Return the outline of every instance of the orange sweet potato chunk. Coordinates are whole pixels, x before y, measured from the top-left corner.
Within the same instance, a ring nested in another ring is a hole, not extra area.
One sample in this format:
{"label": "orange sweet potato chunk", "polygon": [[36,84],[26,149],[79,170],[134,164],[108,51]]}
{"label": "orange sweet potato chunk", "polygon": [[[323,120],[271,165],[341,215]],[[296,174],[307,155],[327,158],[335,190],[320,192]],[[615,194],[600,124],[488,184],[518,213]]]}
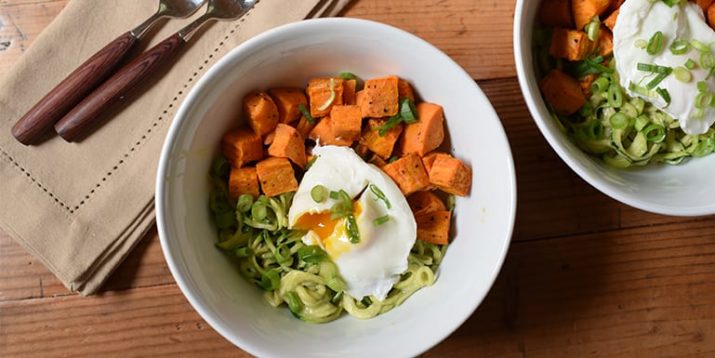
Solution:
{"label": "orange sweet potato chunk", "polygon": [[316,125],[316,123],[314,122],[309,121],[307,118],[302,116],[299,120],[295,126],[296,130],[300,133],[303,138],[307,138],[312,130]]}
{"label": "orange sweet potato chunk", "polygon": [[538,18],[541,24],[548,27],[559,27],[570,28],[573,24],[571,9],[571,0],[543,0],[540,6],[538,14]]}
{"label": "orange sweet potato chunk", "polygon": [[617,9],[614,11],[604,20],[603,24],[607,27],[612,31],[614,30],[620,10],[621,9]]}
{"label": "orange sweet potato chunk", "polygon": [[356,92],[357,80],[352,80],[348,80],[344,82],[343,91],[343,104],[348,105],[357,105],[356,98]]}
{"label": "orange sweet potato chunk", "polygon": [[322,145],[350,146],[351,146],[353,141],[342,138],[338,138],[333,132],[331,121],[333,120],[329,117],[325,117],[320,120],[310,132],[308,137]]}
{"label": "orange sweet potato chunk", "polygon": [[434,211],[420,214],[415,216],[415,218],[417,225],[417,239],[434,244],[443,245],[447,245],[449,241],[449,233],[451,221],[451,212],[446,210],[442,210],[440,211]]}
{"label": "orange sweet potato chunk", "polygon": [[[328,115],[333,106],[343,104],[344,80],[340,78],[314,78],[309,81],[307,90],[310,106],[310,112],[312,116],[317,118]],[[331,95],[330,84],[333,80],[333,89],[335,96],[328,106],[324,110],[319,109],[331,99]]]}
{"label": "orange sweet potato chunk", "polygon": [[362,116],[360,107],[356,105],[339,105],[333,107],[330,113],[332,131],[335,137],[347,140],[354,141],[360,138],[362,123]]}
{"label": "orange sweet potato chunk", "polygon": [[429,173],[436,157],[438,155],[443,153],[433,152],[422,158],[423,164],[424,165],[427,172]]}
{"label": "orange sweet potato chunk", "polygon": [[388,131],[382,137],[379,132],[379,128],[388,121],[384,119],[369,119],[363,131],[362,135],[361,142],[377,155],[386,160],[391,156],[396,143],[400,136],[403,130],[403,125],[399,124]]}
{"label": "orange sweet potato chunk", "polygon": [[428,187],[430,183],[429,177],[423,165],[420,157],[414,154],[408,154],[403,157],[382,167],[383,171],[394,180],[403,193],[406,196],[418,191],[422,190]]}
{"label": "orange sweet potato chunk", "polygon": [[571,6],[575,25],[577,30],[582,30],[588,23],[592,21],[594,17],[599,16],[605,12],[611,5],[612,0],[572,0]]}
{"label": "orange sweet potato chunk", "polygon": [[402,154],[413,153],[423,156],[433,150],[440,146],[444,139],[444,121],[443,110],[441,106],[433,103],[422,102],[416,106],[418,117],[418,121],[406,125],[402,135]]}
{"label": "orange sweet potato chunk", "polygon": [[707,19],[709,24],[711,28],[714,26],[715,26],[715,4],[714,4],[710,6],[707,11]]}
{"label": "orange sweet potato chunk", "polygon": [[585,97],[582,92],[579,83],[573,78],[564,73],[559,70],[555,69],[542,79],[540,83],[540,87],[545,99],[559,115],[571,115],[580,109],[586,101]]}
{"label": "orange sweet potato chunk", "polygon": [[277,106],[269,95],[263,92],[258,91],[254,91],[245,96],[243,100],[243,108],[246,119],[250,127],[260,136],[270,133],[276,126],[279,120],[279,114]]}
{"label": "orange sweet potato chunk", "polygon": [[259,196],[259,186],[256,168],[252,167],[245,167],[243,168],[232,168],[230,173],[229,182],[229,197],[233,200],[237,200],[241,195],[246,194],[252,195],[255,198]]}
{"label": "orange sweet potato chunk", "polygon": [[598,54],[605,57],[610,56],[613,52],[613,36],[611,32],[606,27],[601,27],[599,34],[598,43]]}
{"label": "orange sweet potato chunk", "polygon": [[471,188],[472,180],[472,172],[471,168],[458,159],[443,153],[438,153],[435,157],[434,161],[429,172],[429,182],[445,192],[460,196],[467,196]]}
{"label": "orange sweet potato chunk", "polygon": [[400,79],[398,81],[398,97],[399,99],[408,98],[413,101],[415,101],[415,97],[413,89],[411,85],[406,80]]}
{"label": "orange sweet potato chunk", "polygon": [[363,98],[359,103],[361,107],[363,117],[368,117],[377,118],[393,116],[397,114],[399,105],[398,88],[399,79],[395,75],[367,80],[365,83]]}
{"label": "orange sweet potato chunk", "polygon": [[301,113],[299,107],[301,104],[307,107],[307,99],[302,89],[296,88],[275,88],[268,91],[269,94],[274,100],[278,109],[279,115],[279,123],[291,123],[297,120],[301,117]]}
{"label": "orange sweet potato chunk", "polygon": [[305,152],[304,139],[296,129],[288,125],[279,123],[275,131],[275,136],[273,141],[268,149],[268,153],[270,156],[287,158],[300,167],[305,168],[307,161],[306,153]]}
{"label": "orange sweet potato chunk", "polygon": [[297,190],[298,184],[292,167],[288,159],[284,158],[271,157],[257,163],[256,168],[258,178],[263,192],[266,196],[270,197]]}
{"label": "orange sweet potato chunk", "polygon": [[441,199],[437,195],[432,192],[428,191],[419,191],[414,193],[407,198],[408,203],[414,214],[416,216],[423,213],[427,213],[437,211],[443,211],[447,210],[445,205]]}
{"label": "orange sweet potato chunk", "polygon": [[707,12],[708,8],[712,5],[713,1],[714,0],[694,0],[694,1],[702,10],[705,14]]}
{"label": "orange sweet potato chunk", "polygon": [[237,129],[228,132],[223,136],[222,143],[222,151],[225,156],[233,167],[239,168],[250,162],[261,160],[263,157],[263,147],[261,137],[249,129]]}
{"label": "orange sweet potato chunk", "polygon": [[570,61],[577,61],[585,59],[593,49],[594,43],[588,39],[587,34],[582,31],[572,30],[560,28],[554,28],[549,53],[552,57],[568,59]]}

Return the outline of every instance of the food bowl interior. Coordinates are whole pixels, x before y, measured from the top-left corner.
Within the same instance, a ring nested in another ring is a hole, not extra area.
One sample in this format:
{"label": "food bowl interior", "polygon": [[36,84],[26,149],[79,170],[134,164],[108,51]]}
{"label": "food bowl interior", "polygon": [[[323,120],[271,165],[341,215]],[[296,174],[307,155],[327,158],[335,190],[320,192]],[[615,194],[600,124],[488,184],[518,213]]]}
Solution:
{"label": "food bowl interior", "polygon": [[589,183],[604,193],[628,205],[647,211],[669,215],[688,216],[715,214],[715,185],[712,185],[712,179],[715,174],[715,155],[689,160],[680,165],[651,165],[644,168],[626,169],[617,169],[606,165],[600,159],[587,154],[577,147],[559,127],[547,108],[540,93],[533,63],[532,36],[540,1],[532,1],[518,0],[514,33],[516,62],[521,88],[531,113],[541,132],[555,151],[572,169]]}
{"label": "food bowl interior", "polygon": [[[223,336],[251,353],[261,356],[362,356],[389,352],[397,356],[416,355],[443,339],[461,324],[484,298],[499,270],[510,240],[515,210],[515,186],[511,154],[500,122],[486,98],[467,74],[446,56],[425,42],[397,29],[367,21],[331,19],[308,21],[279,28],[251,40],[229,54],[210,70],[191,93],[180,110],[170,132],[162,157],[157,188],[158,219],[163,248],[173,274],[186,296],[201,315]],[[440,268],[436,285],[421,290],[391,312],[365,321],[346,316],[327,324],[309,324],[294,318],[287,309],[274,309],[263,299],[261,290],[247,282],[224,254],[215,248],[216,233],[207,208],[209,190],[208,171],[224,132],[241,124],[241,99],[250,90],[282,86],[304,87],[310,78],[323,75],[334,75],[346,69],[364,78],[396,74],[410,81],[423,99],[443,105],[455,155],[471,164],[475,174],[471,197],[458,199],[456,205],[456,236]]]}

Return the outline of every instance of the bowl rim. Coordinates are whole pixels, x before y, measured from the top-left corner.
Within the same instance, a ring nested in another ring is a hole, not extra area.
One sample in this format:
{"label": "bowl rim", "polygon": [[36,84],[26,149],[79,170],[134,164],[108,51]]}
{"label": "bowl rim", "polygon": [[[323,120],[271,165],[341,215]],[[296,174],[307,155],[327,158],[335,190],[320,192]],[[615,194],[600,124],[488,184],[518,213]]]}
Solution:
{"label": "bowl rim", "polygon": [[[534,65],[525,63],[525,56],[522,50],[525,41],[529,41],[522,34],[527,14],[525,10],[526,0],[516,0],[513,31],[513,50],[518,81],[522,93],[532,118],[539,130],[550,146],[564,162],[586,182],[604,194],[622,203],[638,209],[657,214],[675,216],[703,216],[715,214],[715,203],[711,204],[696,206],[678,207],[662,205],[628,195],[605,184],[599,176],[586,169],[580,161],[570,155],[563,147],[557,138],[560,133],[554,134],[547,126],[544,118],[552,118],[543,114],[544,108],[539,104],[535,93],[539,93],[538,97],[542,98],[539,91],[534,92],[530,86],[526,68]],[[610,169],[617,170],[615,167]]]}
{"label": "bowl rim", "polygon": [[[174,117],[162,147],[158,165],[155,190],[155,204],[158,233],[163,254],[172,275],[181,291],[195,311],[218,333],[225,339],[250,354],[258,356],[270,356],[271,352],[237,336],[209,311],[205,309],[203,299],[189,289],[189,285],[185,280],[171,251],[167,235],[166,204],[165,190],[167,171],[170,166],[171,151],[182,123],[188,120],[187,114],[206,87],[224,70],[225,64],[241,53],[252,49],[266,39],[299,27],[312,26],[357,26],[368,27],[383,32],[390,32],[419,42],[446,60],[466,77],[472,78],[463,68],[438,48],[417,36],[402,29],[378,22],[369,20],[349,18],[321,18],[298,21],[286,24],[265,31],[243,42],[231,50],[208,69],[186,96]],[[467,319],[471,317],[491,290],[502,268],[513,236],[517,204],[516,174],[511,148],[503,125],[499,121],[497,128],[506,145],[508,179],[506,185],[511,198],[505,206],[508,212],[504,238],[498,246],[496,265],[488,273],[488,282],[471,307],[460,319],[456,319],[445,325],[441,332],[433,334],[430,339],[418,340],[403,352],[409,356],[416,356],[439,344],[461,326]],[[474,89],[488,105],[495,118],[499,118],[491,103],[479,86],[474,81]]]}

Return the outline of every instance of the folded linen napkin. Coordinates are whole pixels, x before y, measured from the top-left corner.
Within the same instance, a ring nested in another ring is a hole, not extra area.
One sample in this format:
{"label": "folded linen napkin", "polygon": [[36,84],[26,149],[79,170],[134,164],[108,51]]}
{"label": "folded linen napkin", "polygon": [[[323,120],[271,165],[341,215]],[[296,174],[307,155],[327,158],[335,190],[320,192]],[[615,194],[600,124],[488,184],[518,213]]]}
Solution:
{"label": "folded linen napkin", "polygon": [[[0,80],[0,227],[40,260],[71,290],[86,294],[94,293],[154,223],[153,197],[156,168],[162,144],[175,111],[192,86],[211,65],[230,50],[247,39],[272,27],[310,17],[334,16],[350,0],[260,0],[251,11],[238,21],[214,23],[192,38],[175,63],[156,82],[139,89],[111,114],[112,118],[81,143],[66,143],[57,136],[37,146],[23,146],[11,136],[11,127],[25,112],[78,65],[114,38],[139,24],[156,10],[159,2],[143,0],[73,0],[37,39],[12,70]],[[169,20],[142,41],[146,48],[159,42],[192,20]],[[204,13],[202,8],[193,18]]]}

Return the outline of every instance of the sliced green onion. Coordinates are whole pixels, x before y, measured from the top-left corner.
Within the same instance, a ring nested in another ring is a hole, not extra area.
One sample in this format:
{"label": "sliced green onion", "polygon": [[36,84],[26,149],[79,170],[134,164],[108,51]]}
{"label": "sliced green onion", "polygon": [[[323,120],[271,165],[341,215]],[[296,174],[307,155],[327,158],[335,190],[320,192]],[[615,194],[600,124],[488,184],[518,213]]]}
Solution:
{"label": "sliced green onion", "polygon": [[697,84],[697,88],[699,92],[707,92],[709,91],[709,87],[706,81],[699,81]]}
{"label": "sliced green onion", "polygon": [[602,93],[608,90],[610,83],[609,79],[605,77],[600,77],[597,79],[592,83],[591,90],[594,93]]}
{"label": "sliced green onion", "polygon": [[241,213],[245,213],[251,210],[252,205],[254,200],[253,201],[253,196],[249,194],[242,194],[239,198],[239,199],[237,203],[237,210]]}
{"label": "sliced green onion", "polygon": [[700,56],[700,66],[707,69],[711,68],[715,66],[715,58],[714,58],[712,53],[710,52],[702,52]]}
{"label": "sliced green onion", "polygon": [[622,106],[623,102],[623,94],[619,85],[615,83],[614,83],[609,87],[608,94],[608,104],[615,108],[619,108]]}
{"label": "sliced green onion", "polygon": [[330,199],[337,200],[339,197],[339,192],[337,191],[330,191],[329,196]]}
{"label": "sliced green onion", "polygon": [[700,92],[695,98],[695,103],[694,103],[696,108],[701,109],[705,108],[710,105],[711,100],[713,95],[709,92]]}
{"label": "sliced green onion", "polygon": [[612,114],[609,120],[610,124],[613,129],[621,129],[626,128],[629,122],[629,118],[623,113],[619,112]]}
{"label": "sliced green onion", "polygon": [[373,184],[370,184],[369,187],[370,191],[380,200],[384,202],[387,209],[391,209],[391,204],[387,197],[386,197],[384,193],[380,188]]}
{"label": "sliced green onion", "polygon": [[695,39],[693,39],[690,41],[690,45],[697,50],[701,52],[709,52],[710,50],[709,46]]}
{"label": "sliced green onion", "polygon": [[301,113],[308,123],[313,124],[316,122],[315,118],[313,117],[307,109],[305,105],[301,103],[301,104],[298,105],[298,108]]}
{"label": "sliced green onion", "polygon": [[388,222],[390,219],[389,215],[384,215],[373,220],[373,224],[376,226],[380,226]]}
{"label": "sliced green onion", "polygon": [[638,63],[636,68],[640,71],[649,72],[660,74],[668,74],[672,73],[673,69],[670,67],[651,64],[642,63]]}
{"label": "sliced green onion", "polygon": [[658,124],[652,123],[646,127],[641,131],[646,135],[646,140],[653,143],[660,143],[664,141],[666,137],[666,132],[664,127]]}
{"label": "sliced green onion", "polygon": [[670,47],[669,48],[672,54],[677,55],[682,55],[687,53],[690,49],[690,44],[687,40],[677,39],[670,45]]}
{"label": "sliced green onion", "polygon": [[691,73],[687,68],[683,67],[677,67],[673,69],[673,74],[676,79],[682,82],[687,83],[691,81],[692,79],[692,75]]}
{"label": "sliced green onion", "polygon": [[652,80],[645,85],[648,90],[652,90],[660,84],[669,74],[658,73]]}
{"label": "sliced green onion", "polygon": [[589,40],[594,41],[598,40],[600,27],[600,22],[598,16],[594,17],[592,21],[587,24],[585,28],[586,33]]}
{"label": "sliced green onion", "polygon": [[339,77],[340,77],[345,80],[356,80],[357,78],[357,76],[356,75],[352,73],[347,71],[342,71],[344,72],[340,72]]}
{"label": "sliced green onion", "polygon": [[291,312],[295,314],[299,314],[304,308],[304,305],[295,291],[289,291],[284,295],[284,299],[288,305]]}
{"label": "sliced green onion", "polygon": [[332,105],[336,97],[335,86],[335,80],[334,78],[330,78],[329,82],[329,86],[330,96],[324,103],[317,108],[320,111],[326,110],[328,108]]}
{"label": "sliced green onion", "polygon": [[646,49],[647,53],[651,55],[655,55],[661,52],[663,48],[663,33],[660,31],[656,31],[649,40]]}
{"label": "sliced green onion", "polygon": [[388,131],[400,124],[402,121],[402,119],[400,115],[396,115],[394,116],[389,118],[385,123],[378,127],[378,133],[381,137],[386,135]]}
{"label": "sliced green onion", "polygon": [[696,64],[696,62],[691,59],[689,59],[685,62],[684,66],[688,69],[691,70],[695,68]]}
{"label": "sliced green onion", "polygon": [[639,39],[635,41],[634,44],[635,47],[640,49],[644,49],[648,46],[648,42],[646,40],[642,39]]}
{"label": "sliced green onion", "polygon": [[323,249],[316,245],[310,245],[308,246],[304,246],[298,249],[297,254],[299,259],[307,263],[311,263],[316,264],[321,262],[327,257],[327,253]]}
{"label": "sliced green onion", "polygon": [[312,188],[310,193],[311,197],[316,203],[320,203],[324,202],[327,198],[328,194],[328,190],[325,186],[321,185],[317,185]]}
{"label": "sliced green onion", "polygon": [[348,235],[349,241],[354,244],[360,243],[360,235],[357,223],[353,214],[348,214],[346,222],[346,231]]}
{"label": "sliced green onion", "polygon": [[692,118],[697,119],[701,119],[703,118],[705,113],[704,109],[700,108],[696,108],[693,115],[692,114]]}
{"label": "sliced green onion", "polygon": [[666,107],[667,106],[671,103],[671,97],[667,89],[661,88],[657,88],[656,91],[666,103]]}

